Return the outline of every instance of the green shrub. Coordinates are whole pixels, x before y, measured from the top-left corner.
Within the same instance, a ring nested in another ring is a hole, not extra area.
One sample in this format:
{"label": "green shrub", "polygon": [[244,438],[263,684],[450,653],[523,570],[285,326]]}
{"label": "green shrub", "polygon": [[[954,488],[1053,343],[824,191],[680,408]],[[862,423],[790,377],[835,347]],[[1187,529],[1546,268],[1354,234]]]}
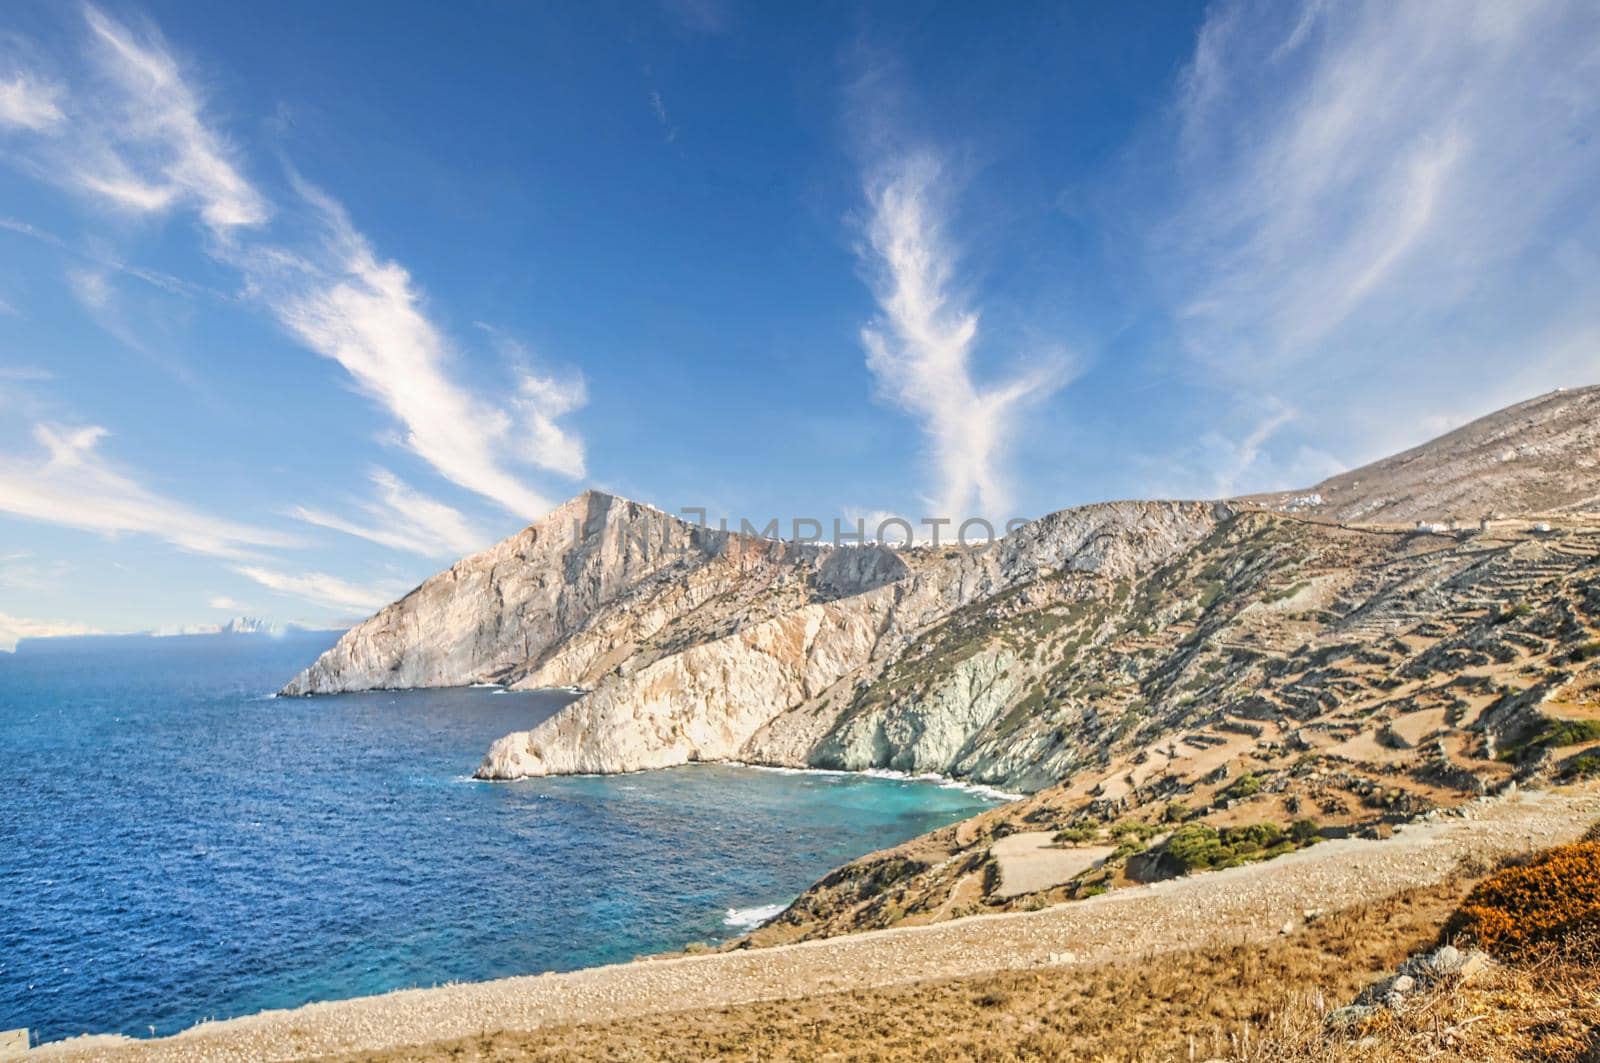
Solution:
{"label": "green shrub", "polygon": [[[1161,865],[1171,874],[1187,874],[1200,870],[1231,867],[1255,860],[1268,859],[1291,851],[1315,840],[1316,824],[1303,819],[1287,832],[1278,824],[1266,822],[1219,829],[1203,823],[1186,824],[1176,829],[1161,850]],[[1299,824],[1309,824],[1312,834],[1306,835],[1306,827]],[[1295,828],[1306,840],[1297,837]]]}
{"label": "green shrub", "polygon": [[1055,843],[1075,844],[1093,840],[1099,837],[1099,828],[1089,824],[1072,824],[1056,832],[1053,839]]}
{"label": "green shrub", "polygon": [[1570,662],[1579,663],[1600,657],[1600,641],[1588,641],[1572,649],[1568,655]]}
{"label": "green shrub", "polygon": [[1600,741],[1600,720],[1594,719],[1576,720],[1553,720],[1534,736],[1507,747],[1500,755],[1500,759],[1506,761],[1517,761],[1526,750],[1537,748],[1556,748]]}
{"label": "green shrub", "polygon": [[1239,799],[1250,797],[1260,792],[1262,785],[1260,778],[1252,773],[1243,774],[1223,792],[1228,798]]}
{"label": "green shrub", "polygon": [[[1574,758],[1563,767],[1561,775],[1563,780],[1585,779],[1600,776],[1600,754],[1589,752]],[[1600,840],[1600,834],[1595,838],[1589,840]]]}
{"label": "green shrub", "polygon": [[1111,836],[1119,841],[1131,837],[1145,841],[1159,832],[1159,827],[1136,820],[1126,820],[1117,823],[1111,827]]}

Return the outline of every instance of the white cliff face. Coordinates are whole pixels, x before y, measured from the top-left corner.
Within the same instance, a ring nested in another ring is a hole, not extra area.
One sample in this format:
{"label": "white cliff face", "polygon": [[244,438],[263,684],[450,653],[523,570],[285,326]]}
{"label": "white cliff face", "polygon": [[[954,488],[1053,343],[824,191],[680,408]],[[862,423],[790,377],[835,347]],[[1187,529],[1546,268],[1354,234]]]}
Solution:
{"label": "white cliff face", "polygon": [[982,550],[960,551],[898,581],[830,602],[808,605],[654,661],[635,672],[609,675],[594,690],[530,732],[512,734],[494,744],[477,773],[481,778],[642,770],[702,760],[738,760],[791,765],[821,764],[851,768],[889,766],[946,771],[1017,694],[1003,656],[976,662],[935,697],[863,717],[847,715],[853,687],[902,654],[914,638],[959,608],[1052,572],[1069,569],[1117,577],[1176,553],[1210,532],[1222,511],[1208,504],[1120,503],[1063,512],[1030,524],[1005,541]]}
{"label": "white cliff face", "polygon": [[899,577],[906,567],[890,550],[861,551],[852,568],[831,561],[825,548],[741,537],[689,524],[653,508],[589,491],[552,512],[545,520],[438,574],[351,631],[281,692],[289,696],[360,690],[455,686],[490,680],[522,687],[587,685],[617,668],[628,669],[677,649],[727,634],[750,614],[761,616]]}
{"label": "white cliff face", "polygon": [[1094,573],[1110,582],[1168,558],[1209,534],[1226,511],[1208,503],[1114,503],[1064,511],[1031,523],[1003,541],[974,549],[827,548],[740,536],[688,524],[651,508],[591,491],[559,508],[545,520],[441,573],[356,628],[284,689],[285,694],[460,685],[488,680],[519,688],[579,685],[590,691],[532,731],[496,741],[477,772],[483,778],[631,771],[708,760],[975,773],[1003,780],[1024,770],[998,722],[1023,694],[1013,658],[997,649],[963,659],[936,687],[863,704],[856,696],[927,633],[963,609],[1063,572]]}

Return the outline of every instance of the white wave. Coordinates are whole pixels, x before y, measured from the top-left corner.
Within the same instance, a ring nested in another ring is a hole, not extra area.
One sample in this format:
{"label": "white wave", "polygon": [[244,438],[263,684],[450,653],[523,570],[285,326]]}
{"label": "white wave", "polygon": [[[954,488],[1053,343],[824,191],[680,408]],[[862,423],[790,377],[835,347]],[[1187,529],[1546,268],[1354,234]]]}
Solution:
{"label": "white wave", "polygon": [[476,682],[469,685],[474,689],[503,689],[501,684],[490,682]]}
{"label": "white wave", "polygon": [[944,788],[961,790],[979,796],[1002,802],[1021,800],[1025,794],[1006,791],[984,784],[955,779],[933,772],[914,774],[897,770],[876,768],[854,771],[838,769],[800,768],[729,761],[729,765],[756,770],[785,774],[808,775],[863,776],[882,780],[923,783],[937,785]]}
{"label": "white wave", "polygon": [[724,919],[724,925],[744,930],[753,930],[781,914],[788,906],[783,904],[775,904],[741,909],[728,909]]}

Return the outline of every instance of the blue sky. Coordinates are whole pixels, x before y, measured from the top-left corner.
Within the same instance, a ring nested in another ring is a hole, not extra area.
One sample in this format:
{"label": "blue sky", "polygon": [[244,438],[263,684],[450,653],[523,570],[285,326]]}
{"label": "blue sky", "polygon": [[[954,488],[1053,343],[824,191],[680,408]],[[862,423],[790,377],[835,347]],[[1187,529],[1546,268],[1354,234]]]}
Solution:
{"label": "blue sky", "polygon": [[1026,516],[1114,496],[1204,496],[1304,485],[1550,387],[1593,383],[1600,347],[1596,120],[1600,8],[1581,2],[1022,4],[997,17],[972,5],[741,5],[704,0],[628,4],[105,4],[12,0],[0,16],[0,647],[21,634],[211,624],[237,613],[323,625],[355,618],[588,486],[732,518]]}

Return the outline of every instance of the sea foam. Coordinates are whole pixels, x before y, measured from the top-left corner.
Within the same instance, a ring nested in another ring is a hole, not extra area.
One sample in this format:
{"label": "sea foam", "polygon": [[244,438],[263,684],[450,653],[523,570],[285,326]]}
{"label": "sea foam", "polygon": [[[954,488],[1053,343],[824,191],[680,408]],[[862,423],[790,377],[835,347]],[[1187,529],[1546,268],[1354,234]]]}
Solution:
{"label": "sea foam", "polygon": [[724,925],[742,930],[752,930],[768,922],[783,912],[788,905],[774,904],[741,909],[728,909],[724,921]]}

